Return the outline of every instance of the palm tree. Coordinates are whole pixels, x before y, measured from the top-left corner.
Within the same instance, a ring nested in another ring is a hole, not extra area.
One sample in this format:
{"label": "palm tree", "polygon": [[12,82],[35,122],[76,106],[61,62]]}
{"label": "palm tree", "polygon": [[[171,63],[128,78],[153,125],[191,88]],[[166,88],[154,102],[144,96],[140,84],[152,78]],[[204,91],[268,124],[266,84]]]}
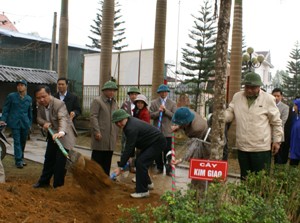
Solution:
{"label": "palm tree", "polygon": [[[242,29],[242,0],[235,0],[234,11],[233,25],[232,34],[231,59],[230,60],[230,68],[229,85],[227,91],[227,104],[231,101],[233,96],[236,92],[240,91],[241,84],[242,68],[242,44],[243,40]],[[233,146],[235,145],[236,125],[235,120],[231,125],[229,130],[228,133],[228,144]]]}
{"label": "palm tree", "polygon": [[103,84],[111,79],[111,72],[112,50],[113,39],[114,25],[114,11],[115,1],[113,0],[104,0],[103,7],[103,19],[101,33],[102,31],[101,42],[101,48],[100,69],[100,75],[99,92],[101,92],[101,87]]}
{"label": "palm tree", "polygon": [[164,70],[165,48],[165,42],[166,24],[167,4],[167,0],[157,0],[156,10],[155,31],[154,49],[153,68],[152,89],[152,98],[156,98],[156,91],[159,85],[163,83],[164,79]]}
{"label": "palm tree", "polygon": [[213,116],[218,118],[213,118],[211,140],[211,158],[215,160],[221,159],[225,142],[224,137],[225,122],[224,113],[224,106],[226,102],[225,97],[226,78],[228,47],[228,41],[230,25],[231,0],[221,0],[218,25],[218,30],[216,46],[216,56],[215,79],[214,104],[213,107]]}
{"label": "palm tree", "polygon": [[234,94],[240,90],[241,82],[242,60],[242,0],[235,0],[234,11],[233,25],[232,34],[231,58],[230,63],[230,71],[228,95],[228,101],[226,102],[230,102]]}
{"label": "palm tree", "polygon": [[68,0],[62,0],[61,3],[61,14],[59,32],[59,36],[58,55],[58,73],[59,77],[66,77],[67,79],[68,73],[68,25],[69,27],[68,18]]}

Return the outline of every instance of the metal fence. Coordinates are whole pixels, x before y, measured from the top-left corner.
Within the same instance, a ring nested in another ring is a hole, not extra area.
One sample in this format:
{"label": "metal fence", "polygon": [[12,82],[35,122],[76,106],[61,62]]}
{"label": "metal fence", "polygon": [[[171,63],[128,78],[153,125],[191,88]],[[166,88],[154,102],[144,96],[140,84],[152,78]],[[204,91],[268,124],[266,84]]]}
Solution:
{"label": "metal fence", "polygon": [[[83,113],[84,113],[88,114],[90,110],[90,106],[93,99],[99,95],[99,87],[97,86],[89,86],[85,85],[83,88]],[[116,95],[116,99],[119,107],[121,107],[122,103],[127,100],[129,99],[127,93],[128,89],[131,87],[138,87],[138,86],[126,86],[119,85],[118,90]],[[190,87],[182,85],[180,86],[175,87],[177,88],[170,86],[170,91],[167,97],[174,101],[177,102],[180,92],[182,92],[186,91],[190,89]],[[146,86],[139,86],[140,91],[141,91],[141,94],[145,95],[149,103],[151,100],[151,91],[152,86],[148,85]],[[201,101],[205,103],[200,103],[199,110],[198,108],[199,113],[204,115],[205,117],[206,110],[206,106],[205,102],[210,98],[204,95],[203,94]],[[189,96],[189,100],[192,102],[194,100],[194,96]]]}

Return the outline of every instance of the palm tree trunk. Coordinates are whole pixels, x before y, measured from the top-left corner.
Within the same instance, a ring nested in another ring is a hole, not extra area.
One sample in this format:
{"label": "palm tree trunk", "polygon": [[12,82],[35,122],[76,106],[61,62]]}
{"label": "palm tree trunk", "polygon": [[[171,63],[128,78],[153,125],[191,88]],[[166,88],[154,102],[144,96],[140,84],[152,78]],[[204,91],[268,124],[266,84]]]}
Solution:
{"label": "palm tree trunk", "polygon": [[[232,39],[231,56],[230,67],[229,86],[227,90],[228,92],[227,104],[231,101],[233,96],[236,92],[240,91],[241,86],[242,66],[242,10],[242,0],[235,0],[234,11],[233,25],[232,34]],[[228,145],[233,146],[235,146],[236,142],[236,125],[235,120],[231,125],[229,130],[228,133]]]}
{"label": "palm tree trunk", "polygon": [[112,50],[113,39],[114,23],[114,11],[115,1],[113,0],[104,0],[103,7],[103,17],[101,32],[102,33],[101,38],[101,47],[100,68],[100,73],[99,92],[101,92],[101,88],[103,84],[111,79],[111,72]]}
{"label": "palm tree trunk", "polygon": [[68,73],[68,31],[69,27],[68,18],[68,0],[62,0],[61,3],[61,14],[59,32],[59,36],[58,55],[58,73],[59,77],[66,77],[67,79]]}
{"label": "palm tree trunk", "polygon": [[211,159],[218,160],[222,158],[222,156],[224,145],[224,139],[225,119],[224,114],[226,101],[225,100],[226,75],[227,67],[228,41],[230,25],[231,0],[221,0],[218,27],[218,32],[217,36],[216,49],[215,86],[214,96],[213,115],[212,132],[211,137],[212,141],[211,146]]}
{"label": "palm tree trunk", "polygon": [[153,100],[156,96],[156,91],[159,85],[163,84],[164,78],[164,71],[165,49],[165,42],[166,24],[167,4],[167,0],[157,0],[156,10],[155,31],[154,50],[153,67],[152,88],[152,98]]}
{"label": "palm tree trunk", "polygon": [[231,101],[233,96],[236,92],[240,91],[241,82],[242,62],[242,0],[235,0],[234,11],[233,25],[232,36],[231,59],[230,64],[230,71],[228,95],[228,99],[227,103]]}

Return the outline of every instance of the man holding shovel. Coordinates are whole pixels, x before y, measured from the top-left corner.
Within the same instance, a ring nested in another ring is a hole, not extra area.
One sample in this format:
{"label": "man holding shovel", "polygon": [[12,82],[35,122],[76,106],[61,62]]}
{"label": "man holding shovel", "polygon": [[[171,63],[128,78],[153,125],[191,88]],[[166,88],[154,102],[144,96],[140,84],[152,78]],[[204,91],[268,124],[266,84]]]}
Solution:
{"label": "man holding shovel", "polygon": [[37,110],[37,123],[44,128],[47,132],[50,127],[56,132],[52,137],[48,133],[47,141],[47,145],[44,164],[42,174],[39,180],[33,187],[35,188],[50,187],[50,180],[53,174],[54,179],[53,182],[53,187],[56,188],[64,185],[64,179],[66,172],[65,166],[66,164],[66,158],[63,154],[59,149],[58,145],[53,141],[58,138],[66,150],[71,150],[75,146],[77,133],[73,124],[69,116],[66,106],[64,102],[58,99],[51,96],[51,92],[49,86],[38,86],[34,93],[38,105]]}
{"label": "man holding shovel", "polygon": [[126,137],[126,144],[125,149],[118,164],[118,168],[115,169],[114,172],[117,176],[120,174],[134,150],[136,148],[140,150],[140,153],[136,160],[136,192],[131,194],[131,197],[136,198],[143,198],[149,196],[149,189],[153,189],[153,184],[148,174],[148,169],[158,155],[162,153],[162,149],[166,147],[166,140],[163,134],[155,127],[145,122],[130,116],[125,110],[119,109],[114,111],[112,115],[112,122],[122,129]]}

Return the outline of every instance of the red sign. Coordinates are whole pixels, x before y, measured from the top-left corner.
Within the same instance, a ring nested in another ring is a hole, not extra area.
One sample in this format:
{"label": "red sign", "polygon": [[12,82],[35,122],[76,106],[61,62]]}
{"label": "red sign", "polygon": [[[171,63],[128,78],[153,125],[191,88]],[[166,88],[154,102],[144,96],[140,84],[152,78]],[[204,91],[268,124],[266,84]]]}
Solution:
{"label": "red sign", "polygon": [[225,181],[227,176],[227,169],[228,165],[227,161],[217,161],[207,160],[195,159],[191,159],[190,161],[189,178],[199,180],[204,180],[211,181],[216,178],[220,179],[221,181]]}

